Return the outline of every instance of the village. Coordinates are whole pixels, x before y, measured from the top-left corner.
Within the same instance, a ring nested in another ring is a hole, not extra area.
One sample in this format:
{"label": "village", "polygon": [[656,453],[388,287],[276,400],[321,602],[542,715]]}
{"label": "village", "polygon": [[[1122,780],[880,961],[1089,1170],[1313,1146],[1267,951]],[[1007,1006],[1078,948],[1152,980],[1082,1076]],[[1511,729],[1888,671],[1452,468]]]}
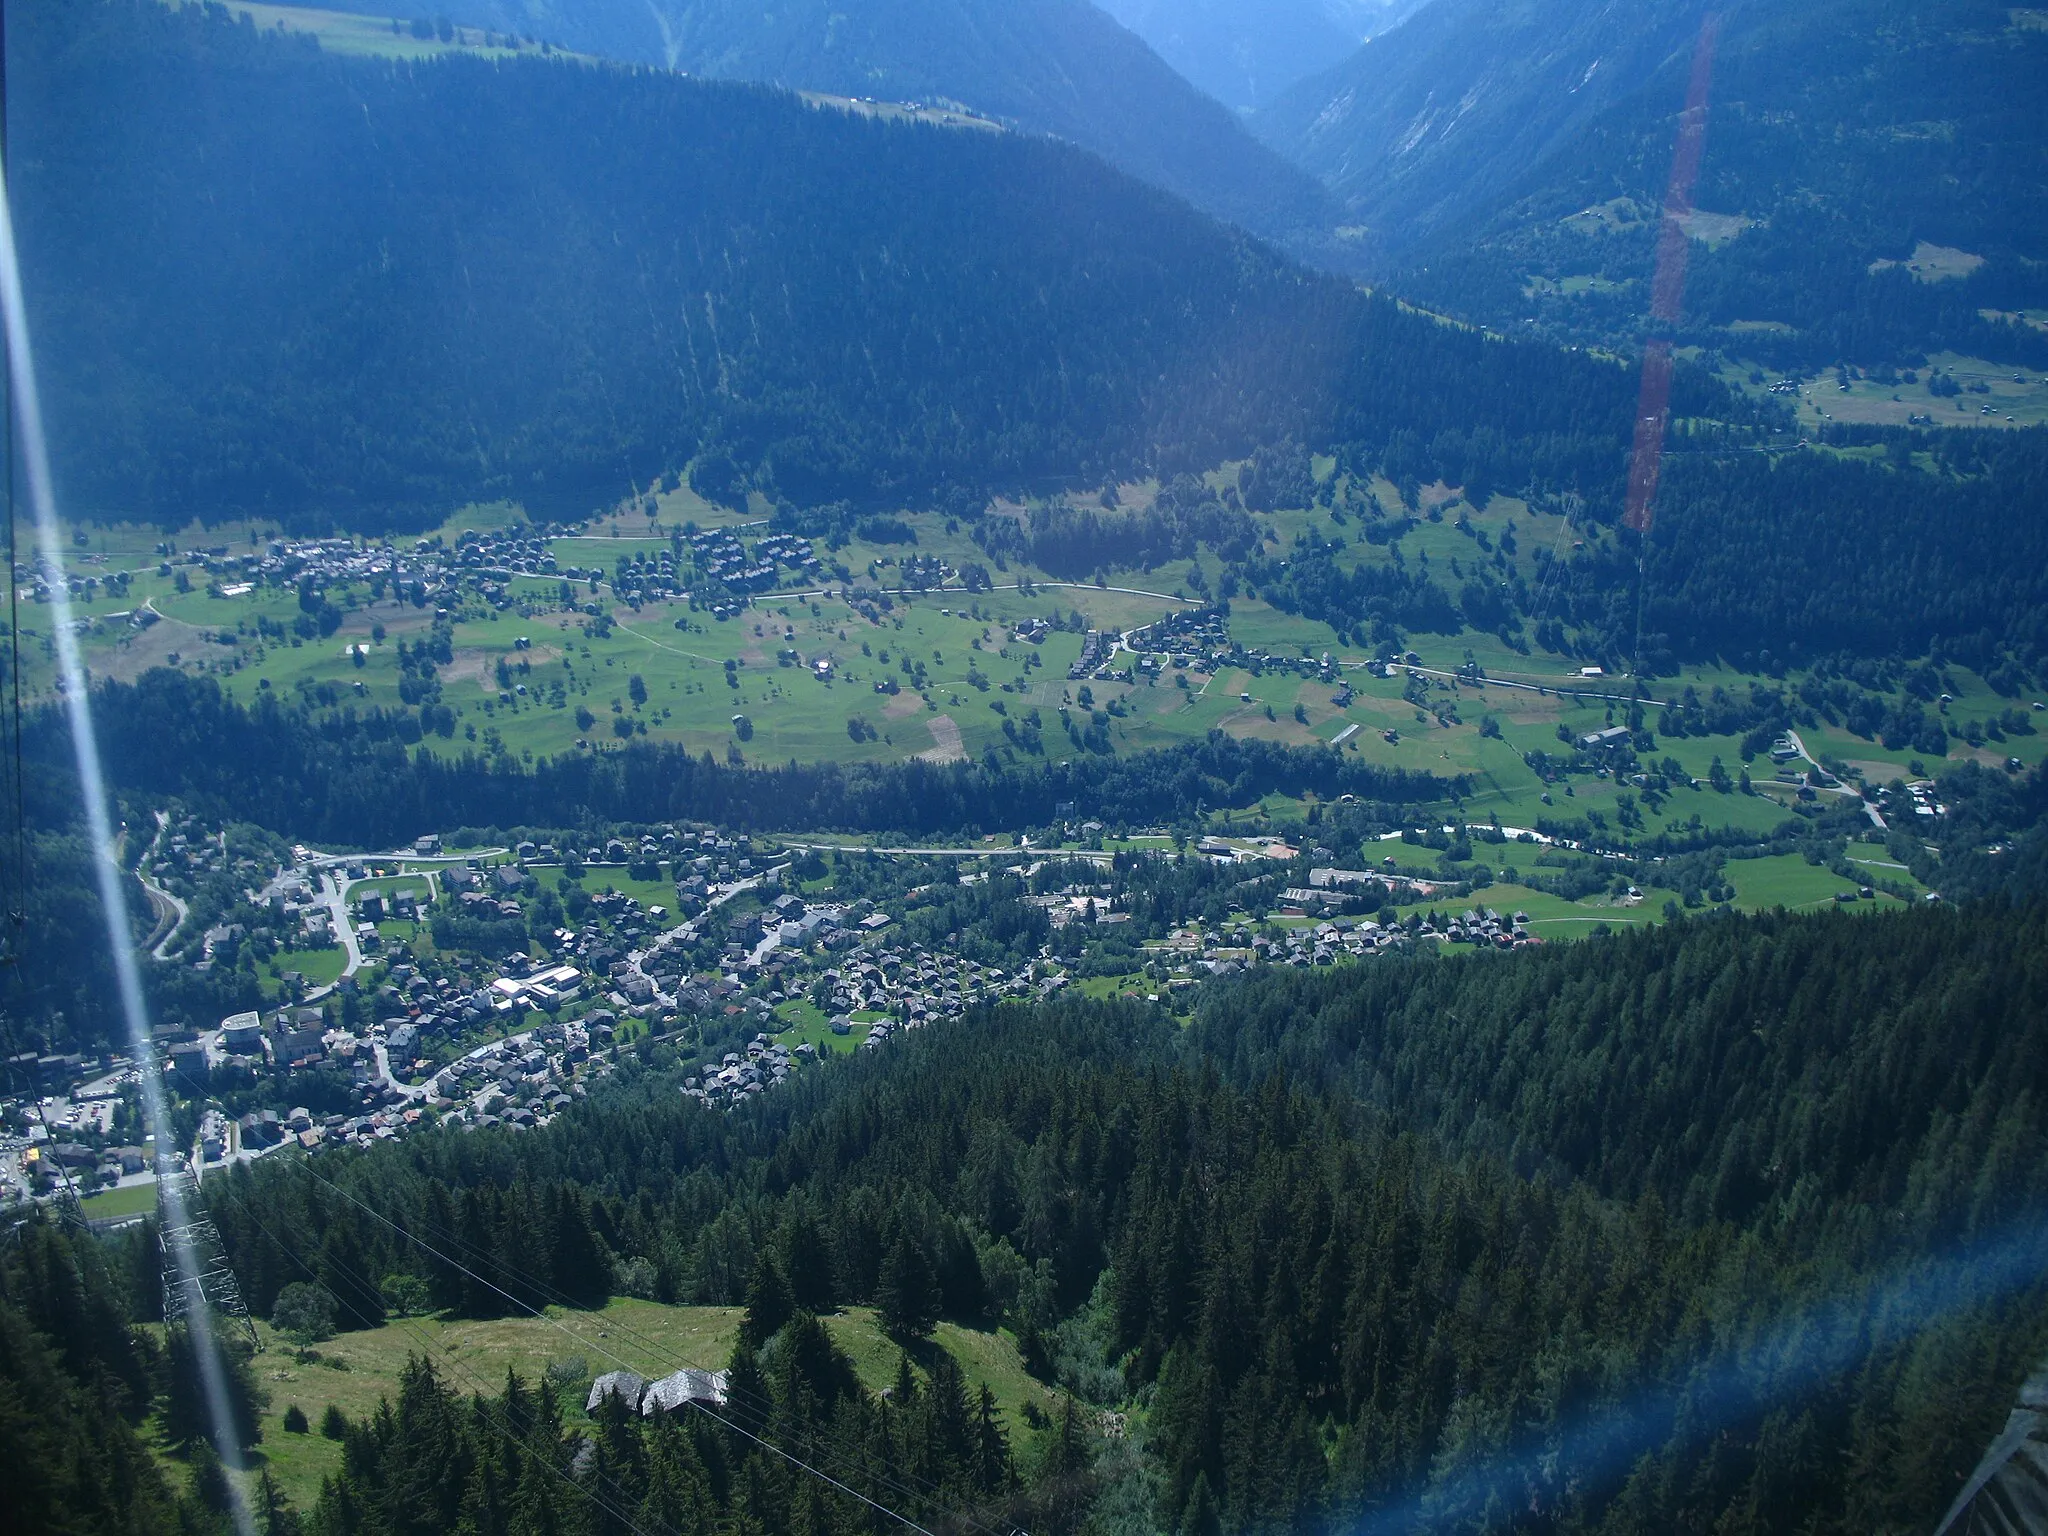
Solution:
{"label": "village", "polygon": [[[150,953],[202,978],[263,978],[265,1001],[206,1021],[161,1020],[152,1040],[194,1173],[282,1151],[314,1154],[437,1130],[541,1127],[597,1089],[625,1058],[672,1067],[682,1094],[725,1110],[850,1050],[872,1050],[973,1009],[1077,990],[1120,993],[1183,1010],[1196,984],[1255,966],[1344,964],[1433,942],[1507,947],[1535,943],[1526,912],[1362,913],[1356,895],[1391,878],[1385,871],[1302,868],[1280,841],[1204,838],[1188,855],[1207,866],[1254,870],[1252,907],[1139,934],[1131,928],[1133,895],[1144,871],[1173,865],[1171,848],[1118,870],[1097,853],[1023,849],[981,855],[886,853],[764,840],[708,825],[653,825],[586,842],[564,834],[459,850],[433,835],[384,854],[328,853],[167,813],[137,873],[162,915]],[[42,1198],[148,1186],[154,1178],[130,1055],[30,1055],[11,1060],[0,1175],[13,1195]],[[931,907],[996,881],[1003,907],[1038,916],[1041,941],[1002,954],[931,933]],[[1102,827],[1091,820],[1067,829],[1099,844]]]}

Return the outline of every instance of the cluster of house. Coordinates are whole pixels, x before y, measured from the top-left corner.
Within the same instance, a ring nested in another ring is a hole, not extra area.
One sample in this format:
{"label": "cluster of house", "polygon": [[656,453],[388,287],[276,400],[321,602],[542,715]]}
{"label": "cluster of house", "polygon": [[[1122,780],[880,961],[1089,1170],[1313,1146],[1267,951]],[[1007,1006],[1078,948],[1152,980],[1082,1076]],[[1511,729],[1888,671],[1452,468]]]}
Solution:
{"label": "cluster of house", "polygon": [[[232,851],[222,833],[205,829],[196,819],[185,818],[169,824],[148,857],[146,872],[159,886],[188,901],[196,896],[204,882],[221,875],[231,876],[239,887],[253,895],[253,904],[268,908],[270,921],[261,928],[270,937],[289,944],[299,932],[327,932],[325,909],[316,905],[310,883],[299,873],[243,851]],[[217,922],[199,933],[197,964],[208,970],[215,950],[227,942],[251,936],[240,923]],[[183,945],[192,933],[188,928],[179,942]]]}
{"label": "cluster of house", "polygon": [[449,1122],[480,1127],[503,1124],[522,1130],[544,1124],[585,1094],[588,1081],[609,1071],[608,1054],[614,1045],[616,1020],[609,1010],[599,1009],[571,1023],[542,1025],[531,1031],[482,1046],[439,1071],[424,1087],[423,1102]]}
{"label": "cluster of house", "polygon": [[1233,647],[1226,616],[1212,610],[1200,609],[1171,614],[1144,627],[1131,631],[1126,637],[1126,643],[1143,654],[1165,658],[1183,667],[1206,658],[1226,655]]}
{"label": "cluster of house", "polygon": [[[925,953],[863,949],[857,956],[816,975],[810,995],[829,1009],[829,1029],[841,1037],[865,1028],[861,1049],[877,1049],[901,1032],[962,1014],[969,1006],[1048,993],[1065,983],[1060,975],[1035,983],[1026,969],[1012,976],[999,969],[946,961]],[[812,1044],[784,1045],[763,1029],[742,1050],[732,1051],[684,1081],[682,1092],[712,1107],[726,1107],[775,1088],[817,1053]],[[742,996],[734,978],[725,978],[723,991],[715,996],[696,986],[682,988],[680,1001],[699,1010],[738,1016],[774,1026],[773,1005],[797,994],[798,978],[781,976],[779,959],[762,964],[750,958],[743,968],[770,982],[780,979],[792,990]],[[855,1014],[868,1015],[867,1023],[856,1022]]]}
{"label": "cluster of house", "polygon": [[[609,584],[619,596],[635,602],[682,594],[675,554],[668,550],[635,550],[624,569],[559,564],[551,541],[580,531],[577,526],[542,525],[493,530],[462,530],[452,551],[433,540],[419,540],[408,554],[387,546],[359,545],[340,539],[275,542],[264,555],[234,560],[223,550],[207,552],[208,568],[239,575],[252,585],[259,580],[295,581],[309,577],[321,585],[384,580],[419,606],[452,599],[466,583],[497,609],[511,607],[510,581],[523,576]],[[770,585],[776,556],[798,564],[811,555],[807,541],[784,539],[796,549],[777,548],[767,558]],[[725,561],[738,540],[705,535]],[[760,567],[741,552],[740,564],[753,572]],[[238,595],[233,586],[223,588],[224,595]]]}
{"label": "cluster of house", "polygon": [[227,872],[254,876],[260,873],[256,861],[245,857],[231,860],[221,835],[204,831],[197,819],[186,819],[167,828],[152,857],[152,868],[161,876],[195,880],[209,874]]}
{"label": "cluster of house", "polygon": [[[161,1058],[174,1077],[188,1092],[218,1066],[240,1062],[268,1071],[297,1072],[328,1064],[352,1070],[357,1086],[363,1087],[376,1077],[374,1045],[382,1045],[395,1064],[408,1062],[419,1038],[421,1009],[414,1005],[411,1018],[399,1013],[374,1026],[366,1037],[328,1025],[320,1008],[287,1005],[269,1016],[253,1011],[228,1016],[216,1031],[202,1033],[166,1026],[154,1034]],[[401,994],[400,986],[387,982],[375,1000],[390,1011]]]}
{"label": "cluster of house", "polygon": [[[273,541],[262,558],[241,561],[243,580],[285,582],[309,579],[319,586],[384,582],[419,607],[452,601],[467,584],[496,609],[504,610],[513,604],[509,583],[517,577],[559,577],[573,580],[602,573],[559,566],[551,545],[555,537],[576,533],[576,526],[526,525],[494,530],[463,529],[451,551],[437,539],[417,539],[409,552],[390,545],[357,544],[347,539]],[[222,588],[224,595],[238,595],[232,586]]]}
{"label": "cluster of house", "polygon": [[[1134,670],[1158,676],[1167,668],[1215,673],[1227,668],[1244,668],[1256,672],[1275,671],[1339,684],[1333,702],[1339,709],[1349,705],[1354,693],[1341,679],[1341,664],[1333,654],[1286,656],[1244,646],[1230,635],[1227,617],[1212,610],[1204,609],[1174,614],[1125,634],[1123,644],[1138,656]],[[1384,667],[1373,666],[1376,675],[1384,675]]]}
{"label": "cluster of house", "polygon": [[1212,974],[1231,974],[1249,963],[1305,967],[1333,964],[1342,959],[1409,950],[1418,940],[1481,944],[1503,949],[1540,943],[1528,930],[1529,915],[1517,911],[1511,917],[1480,907],[1446,919],[1422,915],[1407,925],[1366,918],[1339,917],[1285,929],[1277,935],[1194,928],[1176,931],[1162,943],[1145,947],[1157,956],[1189,962],[1178,969],[1189,977],[1196,968]]}
{"label": "cluster of house", "polygon": [[1914,815],[1919,818],[1932,819],[1946,815],[1948,806],[1937,798],[1934,783],[1923,781],[1909,784],[1906,791]]}
{"label": "cluster of house", "polygon": [[1331,964],[1341,955],[1360,957],[1406,945],[1407,937],[1398,927],[1383,928],[1373,921],[1336,918],[1307,927],[1290,928],[1278,940],[1262,935],[1253,939],[1249,947],[1252,959],[1268,963],[1307,966]]}
{"label": "cluster of house", "polygon": [[[720,527],[695,533],[690,539],[698,579],[736,593],[758,592],[776,586],[779,563],[784,560],[807,569],[815,569],[818,563],[807,541],[781,535],[759,541],[751,554],[732,530]],[[716,617],[725,618],[738,611],[738,606],[714,602],[710,608]]]}
{"label": "cluster of house", "polygon": [[1092,629],[1085,635],[1082,649],[1074,663],[1070,666],[1067,676],[1071,682],[1093,677],[1103,670],[1104,664],[1108,659],[1113,643],[1100,632]]}
{"label": "cluster of house", "polygon": [[32,1196],[48,1195],[67,1182],[76,1187],[89,1188],[97,1184],[112,1185],[124,1176],[140,1173],[146,1167],[147,1151],[139,1146],[99,1146],[73,1140],[38,1141],[24,1148],[20,1158],[20,1177]]}
{"label": "cluster of house", "polygon": [[958,1015],[971,1006],[1010,997],[1022,997],[1044,990],[1025,969],[1013,974],[954,956],[886,948],[852,958],[821,973],[819,990],[836,1033],[848,1033],[854,1012],[881,1012],[909,1025]]}
{"label": "cluster of house", "polygon": [[[409,550],[389,544],[339,538],[274,540],[259,549],[239,552],[224,544],[179,552],[171,542],[158,545],[157,575],[168,580],[180,570],[200,572],[210,587],[224,597],[242,597],[264,583],[281,587],[309,580],[317,588],[359,583],[384,588],[420,607],[452,603],[466,585],[500,611],[513,606],[512,580],[524,576],[608,583],[627,600],[683,595],[673,553],[636,551],[629,572],[559,565],[552,540],[580,532],[579,525],[545,525],[489,530],[464,529],[451,550],[439,538],[416,540]],[[759,542],[750,556],[727,530],[696,535],[699,570],[722,584],[741,592],[774,585],[777,562],[815,573],[819,564],[807,539],[781,534]],[[91,597],[101,583],[122,591],[130,572],[70,579],[69,586],[75,596]],[[24,563],[16,568],[16,578],[46,599],[53,578],[38,565]],[[146,605],[122,616],[139,626],[157,619]]]}
{"label": "cluster of house", "polygon": [[316,587],[354,583],[385,585],[421,606],[454,595],[461,577],[446,551],[429,541],[419,540],[409,553],[387,544],[359,543],[345,538],[272,541],[259,553],[236,555],[221,547],[166,558],[158,567],[158,576],[173,576],[173,558],[204,570],[223,597],[243,596],[259,584],[283,586],[310,580]]}
{"label": "cluster of house", "polygon": [[810,541],[798,535],[784,533],[770,535],[758,541],[753,549],[757,561],[770,561],[815,574],[821,569],[821,562],[813,551]]}
{"label": "cluster of house", "polygon": [[707,1064],[700,1074],[686,1078],[681,1092],[716,1107],[760,1094],[785,1082],[801,1060],[815,1059],[815,1047],[806,1042],[791,1048],[773,1040],[765,1032],[757,1034],[742,1051],[727,1052],[715,1067]]}
{"label": "cluster of house", "polygon": [[286,1138],[303,1151],[317,1151],[327,1147],[367,1146],[380,1141],[398,1139],[425,1121],[424,1113],[418,1104],[402,1098],[390,1104],[349,1114],[313,1115],[300,1106],[281,1118],[269,1110],[242,1117],[242,1149],[261,1148],[265,1143],[251,1134],[250,1123],[261,1120],[263,1133],[279,1132],[278,1142]]}

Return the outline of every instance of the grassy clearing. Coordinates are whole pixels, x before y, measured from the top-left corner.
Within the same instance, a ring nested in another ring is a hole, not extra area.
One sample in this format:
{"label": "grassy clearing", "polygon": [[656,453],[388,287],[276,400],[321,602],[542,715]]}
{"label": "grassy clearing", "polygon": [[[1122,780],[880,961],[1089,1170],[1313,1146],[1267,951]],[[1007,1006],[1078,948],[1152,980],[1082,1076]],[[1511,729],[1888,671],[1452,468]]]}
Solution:
{"label": "grassy clearing", "polygon": [[[2023,427],[2048,421],[2048,381],[2037,368],[2018,368],[1952,352],[1932,354],[1914,378],[1851,377],[1845,390],[1832,372],[1801,382],[1794,401],[1800,427],[1811,431],[1824,421],[1900,426],[1918,423],[1942,427]],[[1767,373],[1762,385],[1750,378],[1756,371],[1747,362],[1731,361],[1722,368],[1722,377],[1734,387],[1756,393],[1778,377]],[[1953,377],[1965,392],[1949,397],[1933,395],[1929,386],[1937,370]]]}
{"label": "grassy clearing", "polygon": [[[1729,860],[1725,876],[1736,889],[1739,906],[1758,911],[1782,906],[1794,910],[1832,904],[1841,892],[1854,897],[1857,887],[1825,868],[1808,864],[1796,854],[1744,860]],[[1896,898],[1880,893],[1874,902],[1862,901],[1855,904],[1860,907],[1901,905]]]}
{"label": "grassy clearing", "polygon": [[[729,1359],[742,1316],[740,1308],[667,1305],[617,1297],[601,1310],[581,1313],[550,1307],[546,1320],[528,1317],[483,1321],[407,1318],[373,1330],[344,1334],[317,1346],[318,1362],[305,1363],[264,1324],[257,1324],[266,1349],[255,1358],[253,1372],[270,1399],[261,1416],[263,1439],[252,1465],[267,1466],[287,1495],[304,1511],[317,1500],[321,1479],[340,1469],[341,1445],[320,1435],[319,1422],[330,1403],[354,1420],[374,1413],[380,1401],[396,1397],[401,1372],[414,1354],[429,1358],[444,1383],[463,1394],[501,1392],[509,1370],[534,1383],[552,1364],[566,1369],[579,1359],[585,1369],[560,1389],[567,1418],[580,1419],[589,1376],[619,1367],[655,1377],[685,1366],[718,1369]],[[1026,1401],[1050,1410],[1054,1395],[1025,1372],[1012,1336],[945,1323],[911,1357],[922,1376],[937,1345],[955,1356],[970,1386],[988,1383],[1014,1436],[1023,1434]],[[854,1362],[864,1385],[877,1392],[895,1379],[902,1351],[882,1333],[870,1308],[856,1307],[825,1318],[826,1330]],[[313,1428],[306,1435],[285,1432],[283,1414],[293,1404],[304,1410]]]}
{"label": "grassy clearing", "polygon": [[[520,1318],[480,1321],[409,1318],[373,1330],[344,1334],[317,1346],[318,1363],[299,1363],[291,1348],[262,1323],[257,1326],[267,1348],[254,1359],[254,1374],[271,1399],[263,1412],[261,1456],[290,1498],[304,1510],[317,1499],[321,1479],[339,1469],[342,1447],[321,1437],[317,1427],[328,1404],[336,1405],[353,1420],[373,1413],[381,1400],[396,1397],[399,1375],[411,1355],[429,1358],[444,1382],[462,1394],[500,1392],[510,1369],[534,1382],[551,1363],[579,1356],[593,1373],[619,1366],[657,1375],[686,1364],[711,1368],[724,1365],[741,1316],[738,1308],[670,1307],[621,1297],[592,1314],[549,1309],[549,1320]],[[286,1407],[297,1404],[315,1427],[305,1436],[286,1433],[282,1421]],[[571,1389],[568,1408],[580,1415],[583,1390]]]}
{"label": "grassy clearing", "polygon": [[304,979],[305,985],[309,988],[327,985],[337,980],[347,966],[347,955],[338,943],[327,948],[281,951],[261,964],[260,973],[270,981],[278,982],[286,971],[297,971]]}
{"label": "grassy clearing", "polygon": [[86,1198],[80,1202],[80,1209],[87,1218],[110,1218],[134,1215],[153,1211],[156,1204],[156,1191],[154,1183],[124,1186],[104,1191]]}
{"label": "grassy clearing", "polygon": [[359,903],[365,896],[376,894],[388,900],[400,894],[410,894],[421,901],[431,897],[430,882],[423,876],[396,875],[371,877],[350,884],[347,897],[352,905]]}
{"label": "grassy clearing", "polygon": [[[530,45],[519,48],[493,44],[484,29],[452,26],[448,38],[415,36],[410,27],[389,19],[301,7],[241,2],[229,7],[234,16],[248,16],[258,29],[311,34],[324,50],[352,56],[413,60],[460,52],[496,58],[540,55],[540,49]],[[588,57],[550,48],[547,56],[565,59]]]}
{"label": "grassy clearing", "polygon": [[1984,264],[1983,256],[1952,247],[1944,247],[1921,239],[1911,255],[1902,262],[1886,259],[1872,261],[1870,269],[1876,271],[1903,265],[1917,281],[1933,284],[1967,277]]}
{"label": "grassy clearing", "polygon": [[848,1054],[857,1049],[870,1032],[871,1023],[855,1020],[848,1035],[836,1035],[830,1030],[828,1017],[807,999],[798,998],[785,1001],[775,1009],[777,1018],[786,1022],[775,1038],[794,1049],[798,1044],[809,1043],[821,1053]]}
{"label": "grassy clearing", "polygon": [[1142,998],[1158,994],[1161,990],[1160,985],[1149,978],[1135,972],[1117,976],[1095,976],[1081,979],[1074,988],[1080,995],[1099,1000],[1123,996]]}

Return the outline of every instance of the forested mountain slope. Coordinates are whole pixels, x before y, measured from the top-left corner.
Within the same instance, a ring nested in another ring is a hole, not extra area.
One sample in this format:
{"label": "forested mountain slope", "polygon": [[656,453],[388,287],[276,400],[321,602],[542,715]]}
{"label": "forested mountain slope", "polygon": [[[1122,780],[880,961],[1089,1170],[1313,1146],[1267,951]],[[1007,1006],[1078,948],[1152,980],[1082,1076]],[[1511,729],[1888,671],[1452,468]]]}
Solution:
{"label": "forested mountain slope", "polygon": [[[2048,152],[2039,127],[2048,77],[2048,34],[2017,12],[1979,0],[1928,8],[1886,0],[1800,0],[1790,5],[1739,4],[1718,9],[1698,207],[1685,307],[1690,335],[1750,355],[1805,363],[1898,361],[1944,348],[2039,366],[2048,349],[2038,332],[1998,317],[2037,306],[2048,292]],[[1483,0],[1433,7],[1258,117],[1260,133],[1327,180],[1366,226],[1381,265],[1404,267],[1407,291],[1497,323],[1540,322],[1572,336],[1627,336],[1649,307],[1646,277],[1704,7],[1681,0],[1592,0],[1541,9]]]}
{"label": "forested mountain slope", "polygon": [[1690,1222],[1788,1220],[1801,1243],[1826,1239],[1822,1208],[1885,1213],[1918,1241],[1932,1242],[2016,1220],[2045,1194],[2034,1174],[2010,1189],[1931,1175],[1926,1157],[2000,1160],[2033,1113],[2007,1095],[2048,1075],[2048,1039],[2021,1021],[2048,1005],[2048,912],[1983,904],[1866,924],[1779,914],[1642,931],[1603,946],[1564,946],[1504,963],[1279,975],[1211,997],[1193,1032],[1196,1045],[1251,1080],[1277,1071],[1295,1082],[1339,1086],[1453,1146],[1499,1156],[1555,1178],[1592,1180],[1605,1194],[1628,1201],[1652,1195]]}
{"label": "forested mountain slope", "polygon": [[1621,371],[1583,357],[1490,345],[1303,271],[1085,154],[1038,139],[870,120],[765,91],[608,67],[456,57],[415,65],[323,57],[308,41],[135,0],[71,0],[32,12],[14,39],[16,199],[61,474],[68,503],[182,521],[236,511],[388,527],[496,496],[581,514],[717,452],[760,486],[792,499],[914,500],[1056,479],[1096,484],[1143,467],[1200,467],[1261,440],[1434,436],[1485,419],[1524,456],[1549,443],[1598,473],[1616,474],[1631,388]]}
{"label": "forested mountain slope", "polygon": [[[605,1255],[647,1259],[665,1298],[739,1303],[777,1326],[795,1286],[811,1310],[922,1293],[946,1316],[1012,1325],[1038,1369],[1082,1396],[1130,1412],[1128,1442],[1092,1450],[1081,1505],[1048,1524],[1072,1530],[1091,1502],[1103,1530],[1351,1529],[1361,1519],[1495,1525],[1509,1508],[1527,1530],[1912,1530],[1936,1516],[2043,1343],[2035,1227],[2043,1177],[2042,914],[1979,908],[1884,919],[1734,919],[1521,960],[1423,961],[1334,976],[1263,975],[1214,994],[1186,1037],[1157,1010],[1070,1003],[973,1017],[798,1082],[729,1116],[678,1099],[659,1049],[643,1077],[524,1139],[497,1132],[428,1137],[307,1171],[270,1161],[210,1185],[213,1208],[256,1305],[309,1272],[377,1320],[359,1275],[415,1273],[441,1305],[486,1316],[601,1285]],[[746,1344],[733,1364],[742,1379],[786,1356]],[[1931,1294],[1894,1283],[1922,1259]],[[396,1234],[443,1234],[428,1253]],[[1490,1155],[1496,1125],[1516,1143]]]}
{"label": "forested mountain slope", "polygon": [[1246,111],[1273,102],[1298,81],[1340,63],[1368,36],[1387,29],[1416,7],[1415,0],[1107,0],[1102,8],[1143,39],[1171,66],[1205,92],[1235,110]]}
{"label": "forested mountain slope", "polygon": [[[1312,235],[1331,226],[1331,206],[1316,182],[1254,139],[1230,111],[1178,74],[1141,39],[1086,0],[874,0],[852,7],[811,0],[768,6],[728,0],[468,0],[457,18],[625,61],[660,65],[710,79],[756,82],[879,100],[957,103],[1028,132],[1057,135],[1099,154],[1128,173],[1179,194],[1212,214],[1271,236]],[[449,11],[436,0],[406,0],[393,15],[432,17]]]}
{"label": "forested mountain slope", "polygon": [[1448,227],[1494,206],[1616,102],[1647,89],[1673,58],[1682,64],[1705,8],[1688,0],[1569,0],[1565,5],[1534,5],[1495,0],[1438,0],[1319,76],[1304,81],[1251,119],[1259,136],[1326,181],[1382,256],[1416,249]]}
{"label": "forested mountain slope", "polygon": [[[1411,490],[1441,479],[1482,505],[1494,491],[1582,503],[1594,524],[1618,516],[1636,380],[1602,355],[1485,337],[1312,273],[1073,149],[1030,138],[864,118],[759,89],[543,59],[348,60],[205,13],[116,0],[65,0],[15,28],[16,190],[62,496],[72,510],[182,523],[246,513],[295,529],[422,527],[471,501],[516,500],[535,516],[582,515],[709,464],[730,498],[753,488],[797,509],[835,500],[978,516],[990,496],[1200,470],[1261,447],[1331,452],[1356,484],[1376,472]],[[1987,450],[1948,433],[1866,465],[1823,454],[1771,456],[1769,414],[1688,367],[1673,399],[1680,424],[1640,606],[1627,544],[1597,540],[1553,598],[1508,586],[1461,599],[1428,573],[1364,560],[1329,543],[1255,554],[1238,578],[1282,606],[1391,643],[1404,628],[1497,628],[1512,611],[1559,605],[1599,654],[1722,655],[1735,638],[1776,655],[1912,652],[1967,625],[1973,650],[2042,648],[2036,521],[2024,518],[2042,455],[2027,437]]]}

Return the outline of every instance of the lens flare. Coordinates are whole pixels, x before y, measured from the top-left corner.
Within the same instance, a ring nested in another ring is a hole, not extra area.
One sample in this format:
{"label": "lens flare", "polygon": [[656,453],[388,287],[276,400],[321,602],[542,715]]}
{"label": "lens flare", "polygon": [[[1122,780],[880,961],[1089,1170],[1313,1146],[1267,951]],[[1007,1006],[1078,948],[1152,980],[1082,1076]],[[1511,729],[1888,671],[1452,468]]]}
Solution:
{"label": "lens flare", "polygon": [[1668,414],[1673,368],[1670,333],[1678,322],[1687,261],[1693,192],[1700,166],[1707,118],[1707,103],[1720,19],[1712,12],[1703,21],[1696,47],[1659,229],[1652,288],[1651,331],[1645,349],[1627,489],[1624,525],[1645,536],[1651,525]]}
{"label": "lens flare", "polygon": [[1951,1254],[1909,1262],[1869,1284],[1743,1333],[1740,1343],[1693,1368],[1682,1386],[1653,1389],[1635,1400],[1559,1428],[1532,1445],[1501,1454],[1482,1454],[1464,1468],[1440,1468],[1434,1486],[1386,1505],[1347,1528],[1347,1536],[1403,1536],[1416,1531],[1493,1528],[1536,1509],[1555,1509],[1575,1493],[1617,1489],[1640,1459],[1681,1437],[1696,1443],[1799,1397],[1857,1365],[1872,1352],[1948,1319],[2040,1285],[2048,1271],[2048,1224],[2035,1217],[1995,1239]]}
{"label": "lens flare", "polygon": [[[182,1227],[190,1220],[179,1180],[164,1177],[174,1156],[174,1135],[155,1055],[132,936],[126,931],[125,904],[85,671],[80,657],[64,565],[62,539],[35,376],[5,170],[0,170],[0,317],[4,323],[19,464],[32,507],[39,560],[50,574],[51,608],[58,667],[93,856],[96,881],[131,1054],[136,1063],[143,1106],[155,1148],[160,1194],[170,1225]],[[224,1361],[207,1307],[195,1304],[187,1311],[187,1322],[220,1455],[230,1469],[240,1470],[240,1450]],[[203,1294],[192,1248],[176,1249],[188,1295]],[[238,1479],[232,1478],[236,1527],[245,1536],[256,1534]]]}

